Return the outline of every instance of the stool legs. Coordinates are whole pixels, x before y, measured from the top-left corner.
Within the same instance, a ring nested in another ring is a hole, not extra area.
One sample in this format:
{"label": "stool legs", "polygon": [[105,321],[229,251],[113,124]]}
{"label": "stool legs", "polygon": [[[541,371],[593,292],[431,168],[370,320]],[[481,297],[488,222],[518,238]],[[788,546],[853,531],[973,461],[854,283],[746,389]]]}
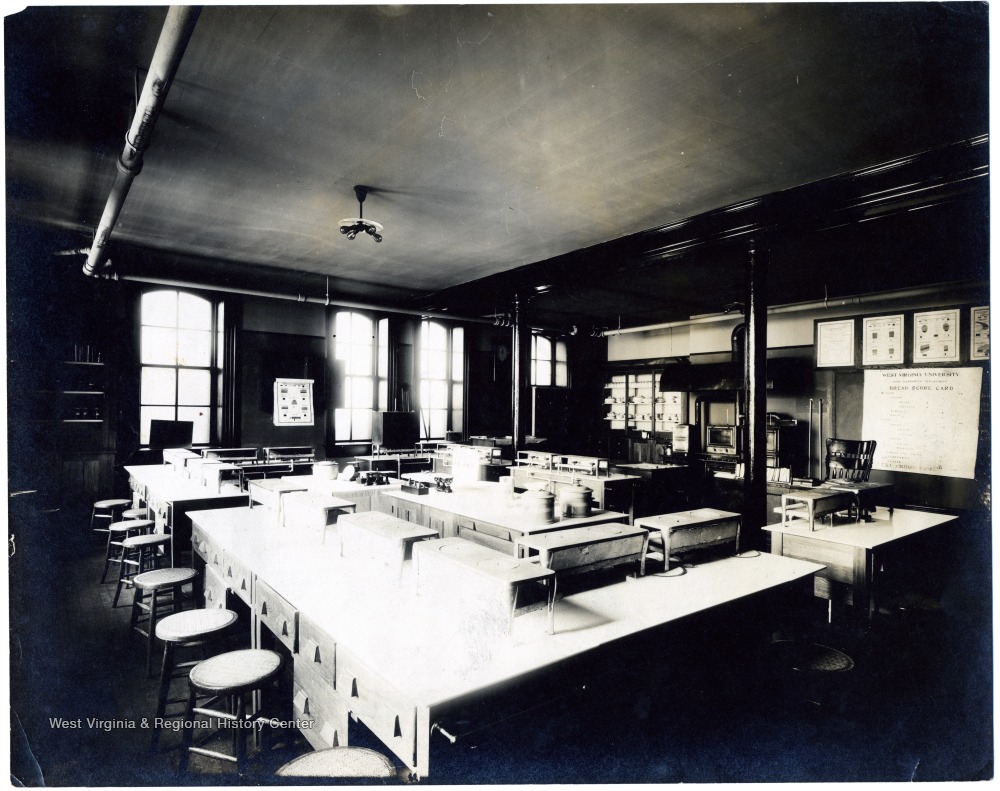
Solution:
{"label": "stool legs", "polygon": [[[123,553],[120,564],[119,577],[112,606],[116,608],[124,585],[131,585],[131,578],[137,574],[154,567],[158,567],[158,556],[155,547],[140,547],[137,551],[137,557],[133,559],[128,557],[127,548],[123,548]],[[127,573],[126,568],[134,565],[136,569],[135,573]]]}

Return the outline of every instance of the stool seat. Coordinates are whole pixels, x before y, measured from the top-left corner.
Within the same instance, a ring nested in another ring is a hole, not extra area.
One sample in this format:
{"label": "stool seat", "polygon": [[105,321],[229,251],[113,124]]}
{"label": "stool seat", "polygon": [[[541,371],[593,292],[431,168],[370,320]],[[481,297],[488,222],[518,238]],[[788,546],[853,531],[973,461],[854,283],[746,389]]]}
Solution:
{"label": "stool seat", "polygon": [[130,505],[132,501],[129,499],[107,499],[103,500],[97,501],[94,504],[94,508],[107,509]]}
{"label": "stool seat", "polygon": [[132,519],[110,523],[107,528],[111,533],[122,533],[142,529],[146,529],[154,525],[153,521],[146,519]]}
{"label": "stool seat", "polygon": [[203,661],[194,667],[189,674],[189,680],[192,685],[206,691],[221,692],[228,694],[234,694],[242,690],[255,689],[265,682],[281,668],[282,658],[277,652],[263,649],[243,649],[225,653]]}
{"label": "stool seat", "polygon": [[364,778],[388,778],[397,776],[397,769],[390,759],[378,752],[367,748],[343,746],[330,748],[307,753],[281,766],[276,772],[276,776],[293,777]]}
{"label": "stool seat", "polygon": [[126,520],[135,519],[148,519],[149,513],[147,507],[142,507],[138,508],[134,508],[128,509],[122,512],[122,519]]}
{"label": "stool seat", "polygon": [[155,631],[156,637],[166,642],[187,642],[212,635],[228,627],[237,621],[238,615],[232,610],[214,608],[190,610],[170,615],[158,622]]}
{"label": "stool seat", "polygon": [[147,590],[174,586],[184,584],[197,577],[197,572],[190,568],[177,567],[157,569],[139,574],[132,578],[132,583],[135,587]]}
{"label": "stool seat", "polygon": [[127,548],[149,547],[169,543],[171,538],[168,534],[148,534],[146,535],[132,536],[125,539],[122,543]]}

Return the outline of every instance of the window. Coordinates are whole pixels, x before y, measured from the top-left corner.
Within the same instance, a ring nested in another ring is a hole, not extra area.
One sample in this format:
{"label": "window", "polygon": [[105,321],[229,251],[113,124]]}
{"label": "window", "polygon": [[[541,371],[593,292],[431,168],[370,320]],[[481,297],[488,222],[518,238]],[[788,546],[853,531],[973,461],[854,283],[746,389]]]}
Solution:
{"label": "window", "polygon": [[388,374],[389,364],[388,319],[375,320],[364,314],[351,311],[340,311],[335,315],[334,344],[335,360],[339,362],[340,391],[339,404],[334,411],[334,435],[337,442],[350,442],[369,441],[372,435],[372,413],[375,408],[386,409],[388,401]]}
{"label": "window", "polygon": [[153,419],[194,421],[193,441],[197,444],[209,444],[212,436],[212,390],[214,369],[213,348],[216,342],[214,307],[209,300],[182,292],[161,290],[142,294],[140,312],[140,443],[144,445],[149,443],[150,423]]}
{"label": "window", "polygon": [[448,431],[462,431],[464,410],[464,329],[460,327],[450,327],[437,321],[425,320],[421,323],[419,355],[419,404],[421,419],[421,438],[426,439],[444,439]]}
{"label": "window", "polygon": [[533,334],[531,342],[531,384],[535,386],[548,386],[569,387],[568,377],[567,348],[566,342],[561,340],[554,340],[540,334]]}

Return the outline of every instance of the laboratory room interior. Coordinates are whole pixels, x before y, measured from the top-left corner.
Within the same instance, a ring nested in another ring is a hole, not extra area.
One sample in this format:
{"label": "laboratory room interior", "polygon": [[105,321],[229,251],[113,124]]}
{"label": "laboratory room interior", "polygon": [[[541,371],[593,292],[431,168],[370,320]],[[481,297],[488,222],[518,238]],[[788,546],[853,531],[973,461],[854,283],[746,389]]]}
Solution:
{"label": "laboratory room interior", "polygon": [[30,6],[4,17],[10,779],[18,786],[168,786],[403,783],[484,785],[662,783],[977,781],[993,779],[988,5],[976,3]]}

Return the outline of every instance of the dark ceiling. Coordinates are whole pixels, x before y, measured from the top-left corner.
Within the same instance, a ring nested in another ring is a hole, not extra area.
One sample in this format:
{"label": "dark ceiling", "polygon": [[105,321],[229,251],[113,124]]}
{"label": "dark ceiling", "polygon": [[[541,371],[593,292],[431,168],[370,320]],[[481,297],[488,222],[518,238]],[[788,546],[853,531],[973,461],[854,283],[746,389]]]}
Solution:
{"label": "dark ceiling", "polygon": [[[753,198],[984,134],[988,131],[988,7],[978,3],[677,4],[207,7],[203,9],[112,239],[115,243],[203,260],[329,276],[371,296],[427,295]],[[5,18],[7,218],[50,225],[89,243],[108,196],[138,88],[142,85],[166,13],[163,7],[34,7]],[[351,242],[336,230],[339,218],[357,216],[354,184],[371,185],[363,215],[385,225],[383,244],[363,236]],[[601,301],[592,281],[564,299],[563,314]],[[613,317],[644,297],[642,288],[617,294],[601,310]]]}

